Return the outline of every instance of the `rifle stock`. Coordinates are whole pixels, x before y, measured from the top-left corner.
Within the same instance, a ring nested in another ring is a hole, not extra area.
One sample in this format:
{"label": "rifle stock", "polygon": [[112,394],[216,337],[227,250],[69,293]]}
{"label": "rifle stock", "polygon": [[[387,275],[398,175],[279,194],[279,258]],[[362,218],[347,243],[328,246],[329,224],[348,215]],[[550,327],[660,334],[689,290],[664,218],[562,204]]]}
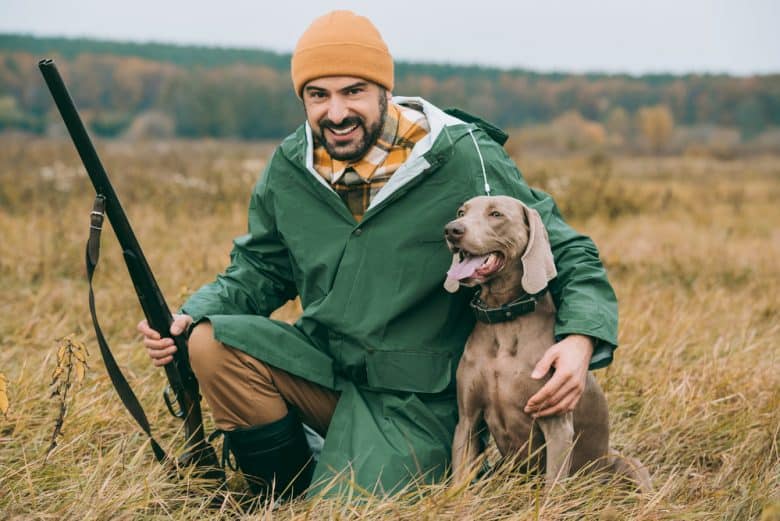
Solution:
{"label": "rifle stock", "polygon": [[[49,89],[97,194],[105,199],[105,212],[109,219],[122,249],[124,258],[138,298],[149,325],[163,336],[171,336],[169,332],[173,319],[165,300],[142,251],[119,200],[53,60],[47,59],[39,61],[39,68]],[[211,477],[219,477],[218,462],[214,449],[205,439],[197,381],[189,363],[186,339],[183,334],[172,337],[177,349],[172,362],[164,366],[171,393],[166,390],[163,397],[172,415],[183,419],[186,444],[185,453],[179,458],[179,462],[186,465],[193,464],[209,469],[206,473]],[[136,416],[111,374],[118,392],[131,413]],[[135,417],[144,430],[150,431]],[[104,353],[104,361],[109,365]]]}

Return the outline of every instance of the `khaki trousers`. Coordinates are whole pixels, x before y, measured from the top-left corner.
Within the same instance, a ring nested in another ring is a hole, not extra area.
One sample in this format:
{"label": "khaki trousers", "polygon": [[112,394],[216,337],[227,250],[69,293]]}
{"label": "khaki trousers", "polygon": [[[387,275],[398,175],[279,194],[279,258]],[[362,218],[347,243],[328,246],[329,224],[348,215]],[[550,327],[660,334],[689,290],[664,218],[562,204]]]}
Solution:
{"label": "khaki trousers", "polygon": [[237,349],[223,344],[214,338],[212,326],[209,322],[202,322],[193,329],[189,339],[189,355],[192,368],[198,380],[201,392],[211,409],[217,428],[226,431],[270,423],[285,417],[292,406],[302,421],[324,437],[339,398],[339,393],[264,363]]}

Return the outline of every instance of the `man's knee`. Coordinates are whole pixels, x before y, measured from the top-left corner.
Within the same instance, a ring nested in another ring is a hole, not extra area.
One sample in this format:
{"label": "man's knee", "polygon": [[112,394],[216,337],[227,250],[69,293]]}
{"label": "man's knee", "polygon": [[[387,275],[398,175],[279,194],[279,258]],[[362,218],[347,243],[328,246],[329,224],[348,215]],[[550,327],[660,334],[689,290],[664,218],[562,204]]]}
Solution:
{"label": "man's knee", "polygon": [[210,407],[218,428],[227,430],[265,424],[278,420],[287,414],[288,409],[275,384],[268,366],[237,349],[223,344],[215,339],[212,325],[208,322],[204,322],[194,327],[189,339],[190,364],[200,385],[200,390]]}
{"label": "man's knee", "polygon": [[227,383],[232,386],[238,381],[252,381],[272,382],[272,376],[267,366],[262,362],[253,358],[230,346],[225,345],[215,338],[213,327],[210,322],[205,321],[194,327],[189,337],[188,348],[191,367],[202,387],[218,386],[223,387]]}
{"label": "man's knee", "polygon": [[200,382],[210,381],[214,375],[218,373],[221,362],[224,358],[225,352],[225,348],[219,341],[215,339],[212,324],[207,321],[203,321],[194,327],[189,337],[188,344],[188,352],[191,368]]}

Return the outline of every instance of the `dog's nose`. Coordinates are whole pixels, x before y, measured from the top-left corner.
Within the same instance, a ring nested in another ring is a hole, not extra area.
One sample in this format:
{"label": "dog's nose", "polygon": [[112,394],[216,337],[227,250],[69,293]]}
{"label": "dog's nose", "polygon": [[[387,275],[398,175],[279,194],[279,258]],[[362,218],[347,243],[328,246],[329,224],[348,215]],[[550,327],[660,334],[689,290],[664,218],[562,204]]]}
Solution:
{"label": "dog's nose", "polygon": [[465,233],[466,229],[465,225],[461,223],[456,221],[452,221],[445,226],[445,237],[451,240],[456,240],[462,238]]}

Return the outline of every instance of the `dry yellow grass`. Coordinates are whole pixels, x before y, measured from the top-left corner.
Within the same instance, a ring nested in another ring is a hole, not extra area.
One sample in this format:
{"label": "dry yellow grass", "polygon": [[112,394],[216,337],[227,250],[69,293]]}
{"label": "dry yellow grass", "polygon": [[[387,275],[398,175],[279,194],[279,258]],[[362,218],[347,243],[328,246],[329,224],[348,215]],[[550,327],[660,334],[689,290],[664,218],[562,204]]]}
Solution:
{"label": "dry yellow grass", "polygon": [[[520,162],[530,182],[553,193],[573,225],[596,239],[620,299],[621,344],[612,367],[597,374],[609,397],[614,446],[641,459],[651,471],[657,491],[643,499],[619,487],[579,475],[551,493],[539,490],[537,481],[502,472],[465,490],[435,486],[413,487],[393,498],[372,498],[356,490],[350,502],[318,499],[250,513],[232,499],[217,510],[209,506],[209,492],[194,480],[170,481],[152,458],[146,441],[120,403],[99,360],[88,313],[83,254],[93,193],[69,142],[3,138],[0,145],[0,373],[6,377],[10,408],[0,419],[0,519],[182,519],[258,517],[268,519],[582,519],[711,520],[777,519],[780,496],[780,387],[778,357],[780,319],[780,158],[764,157],[723,161],[696,158],[521,157]],[[252,183],[268,157],[270,146],[256,143],[174,142],[159,144],[98,143],[100,152],[169,303],[173,306],[225,266],[231,238],[245,230],[245,206]],[[169,417],[159,396],[165,376],[149,363],[133,328],[142,315],[111,232],[104,234],[101,264],[96,275],[98,310],[107,336],[166,449],[180,448],[179,422]],[[59,444],[45,460],[60,405],[50,398],[50,377],[57,363],[57,341],[70,334],[93,352],[84,382],[72,390]],[[240,492],[242,483],[234,477],[230,486]],[[281,312],[286,318],[295,313],[293,306]]]}

